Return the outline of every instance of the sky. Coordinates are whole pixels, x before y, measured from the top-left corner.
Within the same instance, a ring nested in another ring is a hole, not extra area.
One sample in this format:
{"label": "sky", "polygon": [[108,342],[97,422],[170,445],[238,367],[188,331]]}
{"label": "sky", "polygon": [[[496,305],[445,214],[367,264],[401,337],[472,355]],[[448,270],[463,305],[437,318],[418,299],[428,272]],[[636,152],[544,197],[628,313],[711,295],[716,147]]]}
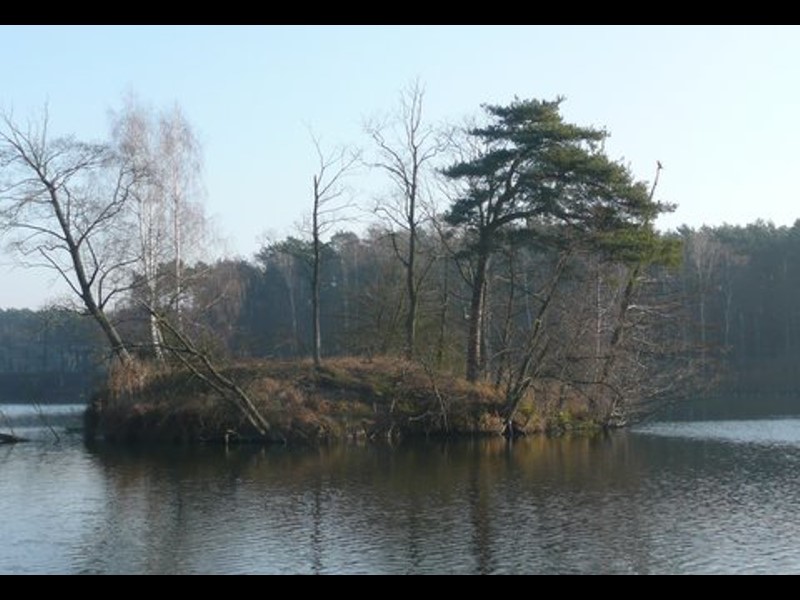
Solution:
{"label": "sky", "polygon": [[[652,181],[657,160],[663,164],[656,199],[677,204],[677,210],[657,222],[663,231],[686,225],[748,224],[758,219],[791,226],[800,215],[795,174],[800,151],[800,27],[784,26],[279,26],[0,26],[0,108],[21,119],[37,115],[47,103],[51,134],[71,134],[90,141],[108,137],[109,111],[121,108],[123,96],[130,91],[157,109],[178,103],[199,137],[203,149],[206,210],[224,241],[219,251],[249,259],[266,239],[296,233],[295,226],[310,209],[311,179],[317,164],[310,130],[326,149],[345,144],[369,147],[362,128],[365,120],[396,108],[399,91],[417,78],[425,87],[425,118],[431,123],[457,123],[480,113],[481,104],[507,104],[516,97],[550,99],[563,95],[562,113],[569,122],[606,128],[611,134],[605,151],[629,165],[637,179]],[[39,308],[67,293],[52,273],[14,266],[14,257],[0,249],[0,308]],[[355,183],[356,200],[369,207],[385,190],[381,182],[367,177],[368,183]]]}

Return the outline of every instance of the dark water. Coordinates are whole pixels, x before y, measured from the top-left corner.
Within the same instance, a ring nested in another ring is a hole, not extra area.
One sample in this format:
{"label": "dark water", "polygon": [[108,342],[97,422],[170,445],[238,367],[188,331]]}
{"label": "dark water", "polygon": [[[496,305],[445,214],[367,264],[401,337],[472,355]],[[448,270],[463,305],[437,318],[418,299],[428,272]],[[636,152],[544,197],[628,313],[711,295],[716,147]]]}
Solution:
{"label": "dark water", "polygon": [[594,437],[533,438],[508,446],[501,440],[333,448],[304,451],[171,447],[148,451],[108,447],[87,449],[76,436],[65,436],[59,444],[31,418],[16,433],[35,435],[35,442],[0,449],[0,573],[799,573],[800,561],[800,418],[658,423],[632,431]]}

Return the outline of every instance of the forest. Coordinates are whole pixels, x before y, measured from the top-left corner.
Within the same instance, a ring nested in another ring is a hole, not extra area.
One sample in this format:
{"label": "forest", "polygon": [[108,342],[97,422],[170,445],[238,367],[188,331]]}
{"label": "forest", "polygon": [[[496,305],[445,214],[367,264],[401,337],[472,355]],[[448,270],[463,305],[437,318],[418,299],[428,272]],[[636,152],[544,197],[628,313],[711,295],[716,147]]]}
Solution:
{"label": "forest", "polygon": [[[704,360],[709,393],[791,393],[800,388],[800,376],[792,366],[800,354],[800,272],[800,223],[788,227],[759,222],[744,226],[685,228],[664,235],[680,241],[682,252],[680,268],[655,273],[651,285],[672,296],[677,329],[695,361]],[[311,356],[311,293],[308,243],[291,237],[265,245],[251,260],[225,260],[195,266],[188,305],[210,307],[187,318],[219,356],[229,358],[294,358]],[[399,354],[404,353],[403,319],[405,307],[401,266],[396,257],[390,231],[374,226],[364,235],[338,230],[325,245],[321,284],[322,352],[323,356]],[[105,342],[93,322],[72,311],[57,309],[39,310],[0,310],[0,376],[9,383],[16,374],[19,381],[78,376],[82,392],[103,371],[107,352]],[[441,368],[460,370],[468,306],[465,287],[454,259],[439,264],[421,298],[418,331],[422,358]],[[489,377],[503,376],[501,354],[506,305],[495,295],[488,329]],[[132,339],[147,340],[146,320],[131,306],[116,314]],[[499,271],[491,287],[498,295],[508,284],[507,275]],[[518,316],[527,326],[531,308],[526,305]],[[14,396],[15,385],[3,384],[3,394]],[[579,296],[583,302],[597,301],[597,286],[593,296]],[[42,384],[44,394],[52,392],[51,384]]]}
{"label": "forest", "polygon": [[87,400],[91,389],[103,381],[105,370],[103,341],[94,323],[71,311],[54,308],[45,310],[0,310],[0,402],[82,402]]}
{"label": "forest", "polygon": [[[30,381],[69,381],[78,386],[94,384],[110,364],[157,363],[186,368],[225,391],[237,388],[215,367],[253,359],[311,359],[318,369],[331,357],[396,357],[419,364],[428,374],[449,373],[497,390],[504,400],[504,415],[510,420],[523,400],[556,405],[579,402],[602,424],[624,425],[676,400],[719,392],[762,393],[795,391],[800,383],[790,366],[800,347],[800,316],[796,307],[800,230],[764,223],[660,232],[654,222],[673,205],[656,200],[662,164],[655,162],[652,182],[638,181],[625,165],[608,157],[603,149],[606,131],[567,123],[560,113],[561,100],[517,100],[506,106],[483,106],[481,117],[463,126],[430,125],[423,118],[424,91],[417,83],[404,90],[394,113],[365,125],[366,147],[325,149],[313,138],[319,168],[311,175],[304,223],[295,234],[267,242],[250,258],[212,257],[207,250],[215,245],[199,195],[202,162],[198,142],[179,108],[157,112],[131,97],[114,117],[109,141],[89,144],[72,138],[46,139],[44,127],[23,129],[6,115],[0,141],[0,226],[10,249],[63,276],[73,291],[74,305],[39,311],[0,311],[0,401],[44,393],[30,388]],[[347,182],[365,169],[386,179],[386,195],[371,205],[351,194]],[[345,218],[356,204],[372,218],[356,229]],[[63,389],[47,384],[53,400]]]}

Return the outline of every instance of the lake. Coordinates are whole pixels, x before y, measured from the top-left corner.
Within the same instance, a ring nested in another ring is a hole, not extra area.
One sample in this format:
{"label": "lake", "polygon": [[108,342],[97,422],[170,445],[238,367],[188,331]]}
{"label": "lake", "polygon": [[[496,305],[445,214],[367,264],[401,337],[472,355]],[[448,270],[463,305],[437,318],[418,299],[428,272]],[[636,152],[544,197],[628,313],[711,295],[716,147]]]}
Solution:
{"label": "lake", "polygon": [[78,435],[63,434],[65,427],[77,422],[80,406],[46,407],[46,419],[62,437],[58,444],[38,413],[29,407],[0,406],[0,430],[33,437],[30,443],[0,447],[0,573],[784,573],[800,573],[800,419],[794,416],[658,422],[630,430],[589,437],[528,438],[509,445],[499,438],[446,443],[420,442],[385,445],[345,445],[316,449],[195,447],[128,448],[116,446],[85,447]]}

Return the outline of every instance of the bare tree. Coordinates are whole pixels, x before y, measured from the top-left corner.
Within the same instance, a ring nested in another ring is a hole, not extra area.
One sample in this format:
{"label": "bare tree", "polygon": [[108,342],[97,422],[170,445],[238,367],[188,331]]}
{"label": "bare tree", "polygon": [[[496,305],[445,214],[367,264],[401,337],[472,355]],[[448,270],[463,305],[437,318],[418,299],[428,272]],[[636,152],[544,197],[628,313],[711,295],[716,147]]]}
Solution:
{"label": "bare tree", "polygon": [[[134,275],[141,286],[145,304],[160,310],[169,307],[181,318],[181,305],[184,294],[186,264],[202,257],[191,253],[205,246],[201,243],[207,229],[202,205],[199,200],[201,163],[199,144],[179,107],[157,113],[143,104],[134,95],[128,95],[120,112],[112,115],[112,135],[115,149],[126,161],[135,166],[140,176],[130,190],[131,200],[129,208],[136,226],[130,231],[131,243],[138,255]],[[163,336],[154,313],[150,311],[150,336],[156,358],[162,358]]]}
{"label": "bare tree", "polygon": [[326,154],[322,150],[319,141],[312,136],[318,159],[318,167],[312,179],[313,187],[313,202],[311,218],[312,262],[311,284],[312,288],[312,316],[313,358],[315,366],[319,367],[321,363],[320,296],[321,285],[322,239],[336,223],[340,222],[342,218],[341,211],[349,205],[341,201],[344,193],[343,180],[356,165],[360,158],[358,152],[342,147]]}
{"label": "bare tree", "polygon": [[[138,271],[147,305],[155,307],[159,305],[159,276],[161,264],[167,261],[168,231],[166,227],[168,216],[156,172],[155,155],[155,133],[152,126],[153,114],[132,96],[127,96],[121,113],[113,115],[112,138],[117,151],[134,165],[142,175],[131,190],[130,210],[136,226],[133,232],[138,260],[132,267]],[[151,313],[149,321],[150,338],[156,357],[162,359],[163,336],[155,315]]]}
{"label": "bare tree", "polygon": [[183,266],[187,259],[187,248],[197,246],[186,239],[191,230],[202,230],[203,216],[201,206],[196,199],[200,191],[200,175],[203,168],[199,143],[191,127],[177,103],[168,111],[161,114],[159,120],[159,129],[158,160],[163,191],[170,210],[170,222],[172,229],[172,242],[174,266],[174,307],[180,321],[182,294],[184,285]]}
{"label": "bare tree", "polygon": [[[528,390],[543,370],[545,356],[550,352],[551,342],[544,325],[547,316],[553,302],[573,249],[567,249],[560,252],[551,273],[536,298],[538,305],[535,315],[524,334],[513,365],[509,367],[504,386],[506,403],[503,412],[504,423],[503,434],[512,439],[515,435],[514,418],[520,403]],[[512,280],[510,283],[512,292],[516,283]],[[509,302],[513,304],[513,297],[510,293]],[[507,345],[505,351],[511,348]]]}
{"label": "bare tree", "polygon": [[46,111],[40,122],[21,127],[6,113],[0,126],[0,230],[24,264],[52,269],[67,283],[84,308],[100,325],[115,356],[127,364],[132,358],[117,329],[107,315],[107,309],[114,298],[126,288],[124,276],[128,267],[136,260],[125,243],[126,211],[131,189],[138,176],[133,164],[120,159],[107,145],[81,142],[71,137],[52,139],[48,138],[48,120]]}
{"label": "bare tree", "polygon": [[366,129],[377,149],[378,156],[374,166],[384,171],[391,181],[396,193],[393,199],[388,202],[378,204],[376,211],[384,216],[392,229],[396,227],[406,235],[405,248],[400,249],[396,234],[391,233],[396,255],[405,270],[406,293],[408,302],[405,319],[405,354],[408,359],[414,358],[417,321],[421,286],[433,262],[429,259],[422,269],[418,268],[419,248],[419,229],[425,218],[425,181],[433,159],[443,150],[433,127],[424,125],[423,120],[424,89],[417,80],[400,93],[400,103],[396,113],[385,122],[367,124]]}

